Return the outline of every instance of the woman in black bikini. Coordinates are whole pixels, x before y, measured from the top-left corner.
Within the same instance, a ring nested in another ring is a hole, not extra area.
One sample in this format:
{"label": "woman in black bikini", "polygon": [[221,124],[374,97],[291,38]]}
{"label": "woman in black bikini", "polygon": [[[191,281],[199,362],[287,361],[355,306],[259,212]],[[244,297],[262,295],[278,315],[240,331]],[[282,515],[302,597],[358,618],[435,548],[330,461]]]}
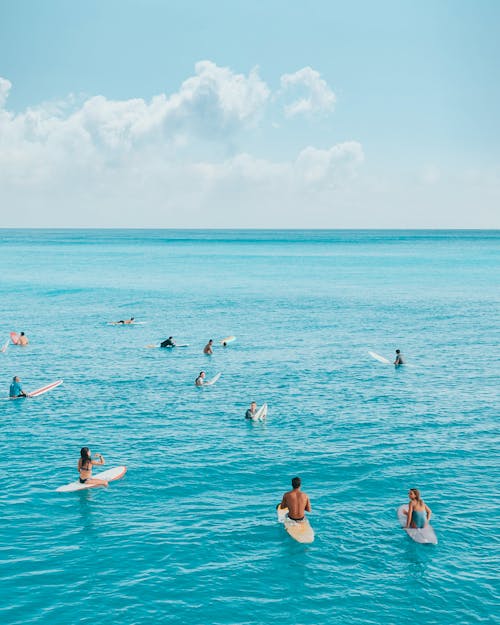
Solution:
{"label": "woman in black bikini", "polygon": [[80,452],[81,456],[78,462],[78,469],[80,476],[79,482],[83,484],[85,483],[108,486],[108,482],[97,478],[92,478],[92,469],[93,465],[105,465],[105,460],[101,454],[94,454],[94,458],[99,458],[99,460],[92,460],[91,453],[88,447],[83,447]]}

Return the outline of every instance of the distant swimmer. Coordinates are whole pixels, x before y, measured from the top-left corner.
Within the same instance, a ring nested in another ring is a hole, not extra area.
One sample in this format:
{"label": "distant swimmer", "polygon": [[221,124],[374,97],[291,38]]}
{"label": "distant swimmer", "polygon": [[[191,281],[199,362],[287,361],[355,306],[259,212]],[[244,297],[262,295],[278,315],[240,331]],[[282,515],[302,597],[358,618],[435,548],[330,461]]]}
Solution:
{"label": "distant swimmer", "polygon": [[114,323],[121,324],[133,324],[135,319],[136,318],[132,317],[131,318],[126,320],[121,320]]}
{"label": "distant swimmer", "polygon": [[20,379],[18,376],[14,376],[12,382],[10,386],[9,396],[10,398],[27,397],[27,394],[23,391],[20,383]]}
{"label": "distant swimmer", "polygon": [[430,509],[421,498],[419,489],[411,488],[408,494],[410,500],[407,512],[403,511],[407,516],[406,528],[423,528],[428,526],[432,513]]}
{"label": "distant swimmer", "polygon": [[213,344],[213,340],[211,338],[204,348],[203,351],[204,354],[211,355],[213,354],[213,347],[212,349]]}
{"label": "distant swimmer", "polygon": [[18,345],[24,346],[28,345],[29,341],[24,332],[20,332],[18,343]]}
{"label": "distant swimmer", "polygon": [[160,347],[163,348],[175,347],[176,345],[175,341],[172,336],[171,336],[167,338],[167,339],[160,343]]}
{"label": "distant swimmer", "polygon": [[203,386],[204,384],[205,375],[206,375],[204,371],[201,371],[198,377],[196,378],[195,383],[196,386]]}
{"label": "distant swimmer", "polygon": [[398,348],[397,350],[396,348],[396,357],[394,363],[395,366],[397,366],[405,364],[403,356]]}
{"label": "distant swimmer", "polygon": [[292,480],[292,484],[293,490],[290,491],[284,494],[280,506],[283,508],[288,508],[288,518],[293,521],[300,522],[305,520],[305,512],[311,512],[311,507],[309,499],[306,493],[300,491],[301,481],[300,477],[294,477]]}
{"label": "distant swimmer", "polygon": [[108,482],[97,478],[92,478],[92,467],[95,465],[105,465],[105,460],[101,454],[94,454],[94,458],[99,458],[99,460],[92,460],[90,449],[87,447],[83,447],[80,452],[81,456],[78,462],[78,470],[80,475],[79,482],[82,484],[92,484],[108,486]]}
{"label": "distant swimmer", "polygon": [[245,415],[245,419],[253,419],[255,416],[257,412],[257,405],[255,401],[252,401],[249,410],[248,408]]}

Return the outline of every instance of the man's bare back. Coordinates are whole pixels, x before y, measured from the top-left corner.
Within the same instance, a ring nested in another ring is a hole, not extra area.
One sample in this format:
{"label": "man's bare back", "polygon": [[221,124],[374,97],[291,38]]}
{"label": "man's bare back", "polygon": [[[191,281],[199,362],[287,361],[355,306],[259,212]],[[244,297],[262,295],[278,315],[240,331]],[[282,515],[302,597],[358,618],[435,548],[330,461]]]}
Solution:
{"label": "man's bare back", "polygon": [[305,512],[311,512],[311,507],[308,495],[300,491],[300,478],[293,478],[292,483],[294,489],[284,494],[281,504],[281,508],[288,507],[288,517],[293,520],[298,521],[304,520]]}

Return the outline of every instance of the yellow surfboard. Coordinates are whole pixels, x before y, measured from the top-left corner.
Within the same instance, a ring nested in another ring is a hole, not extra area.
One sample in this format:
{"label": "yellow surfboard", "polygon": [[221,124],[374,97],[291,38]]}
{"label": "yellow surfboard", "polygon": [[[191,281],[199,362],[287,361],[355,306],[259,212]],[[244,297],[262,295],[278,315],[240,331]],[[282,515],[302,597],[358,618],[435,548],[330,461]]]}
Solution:
{"label": "yellow surfboard", "polygon": [[302,521],[295,521],[288,518],[288,508],[281,508],[281,504],[278,504],[277,511],[278,521],[284,524],[284,526],[288,534],[295,540],[300,543],[312,543],[314,540],[314,531],[306,518]]}

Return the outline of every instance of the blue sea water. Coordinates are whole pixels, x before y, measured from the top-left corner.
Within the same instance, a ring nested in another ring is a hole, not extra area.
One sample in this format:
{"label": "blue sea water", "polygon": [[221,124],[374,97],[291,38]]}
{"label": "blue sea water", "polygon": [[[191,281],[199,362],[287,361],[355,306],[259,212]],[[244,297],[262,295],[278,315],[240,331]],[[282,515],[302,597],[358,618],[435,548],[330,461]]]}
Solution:
{"label": "blue sea water", "polygon": [[[222,231],[0,230],[0,343],[14,330],[27,332],[31,345],[0,353],[0,387],[6,397],[12,375],[19,375],[26,391],[63,377],[63,386],[34,400],[0,401],[0,622],[10,625],[82,623],[231,625],[270,624],[465,624],[498,622],[498,429],[500,232],[492,231]],[[275,506],[295,475],[300,475],[314,509],[309,518],[317,536],[312,545],[296,544],[276,521]],[[76,463],[83,444],[104,455],[109,466],[128,465],[127,476],[105,488],[61,495],[54,489],[77,478]],[[417,545],[400,529],[395,512],[411,486],[419,488],[432,511],[438,546]],[[250,400],[270,405],[267,424],[247,423],[243,417]],[[368,349],[392,358],[399,347],[412,366],[396,369],[369,358]],[[215,386],[197,390],[193,383],[200,370],[223,375]],[[190,347],[176,350],[145,349],[170,335]],[[106,322],[133,316],[146,324],[119,328]],[[201,354],[209,337],[217,341],[214,356]],[[225,350],[217,342],[231,333],[238,339]]]}

